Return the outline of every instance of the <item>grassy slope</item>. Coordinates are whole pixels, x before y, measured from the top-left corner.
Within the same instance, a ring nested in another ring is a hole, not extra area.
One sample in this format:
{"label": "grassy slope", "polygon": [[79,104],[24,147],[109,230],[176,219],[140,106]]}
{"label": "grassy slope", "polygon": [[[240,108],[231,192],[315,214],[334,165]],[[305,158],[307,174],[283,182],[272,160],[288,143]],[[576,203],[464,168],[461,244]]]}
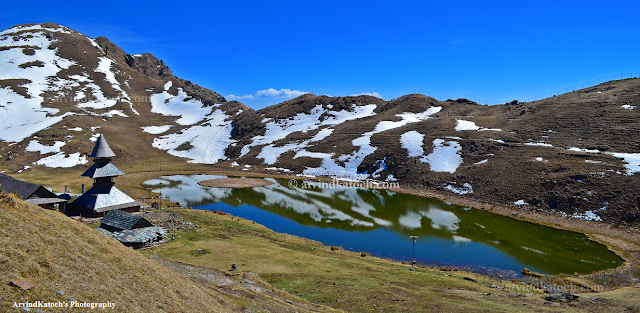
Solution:
{"label": "grassy slope", "polygon": [[[238,264],[237,276],[244,272],[255,273],[275,287],[315,303],[321,303],[350,312],[380,311],[393,312],[419,312],[432,311],[463,312],[467,311],[512,312],[528,309],[536,311],[560,311],[577,312],[606,310],[611,311],[640,310],[639,290],[633,287],[623,288],[614,291],[584,294],[581,300],[596,296],[603,299],[599,303],[545,304],[542,291],[521,283],[501,282],[473,274],[461,272],[444,272],[429,268],[420,268],[416,271],[408,271],[409,267],[400,263],[367,256],[363,257],[358,253],[340,250],[334,251],[318,243],[301,238],[277,233],[253,222],[228,215],[220,215],[205,211],[178,209],[171,209],[180,216],[200,226],[199,231],[172,231],[176,236],[176,240],[162,247],[143,251],[145,255],[206,267],[226,269],[232,264]],[[465,280],[465,276],[478,279],[478,283]],[[514,296],[518,293],[529,296]],[[496,284],[499,288],[490,288]]]}
{"label": "grassy slope", "polygon": [[[4,194],[0,194],[0,270],[2,282],[0,286],[0,311],[8,311],[13,302],[38,301],[69,301],[68,297],[85,302],[116,302],[116,311],[123,312],[195,312],[199,311],[220,312],[235,311],[241,307],[240,301],[227,297],[212,289],[199,286],[188,279],[174,273],[134,251],[84,225],[56,212],[29,205]],[[27,291],[7,285],[12,280],[32,280],[37,286]],[[55,293],[60,289],[65,292],[63,297]]]}
{"label": "grassy slope", "polygon": [[[331,308],[310,303],[284,293],[271,293],[257,292],[240,277],[236,280],[229,280],[223,288],[217,284],[186,275],[190,278],[179,274],[103,235],[86,225],[71,219],[58,212],[42,209],[0,192],[0,313],[17,309],[11,307],[14,302],[70,302],[69,297],[81,302],[116,303],[114,312],[215,312],[262,311],[266,309],[275,312],[294,311],[301,312],[335,312]],[[13,280],[31,280],[37,285],[27,291],[8,285]],[[261,288],[274,288],[265,283],[259,282]],[[65,312],[69,309],[52,309],[53,312]],[[57,295],[57,290],[64,290],[64,295]]]}

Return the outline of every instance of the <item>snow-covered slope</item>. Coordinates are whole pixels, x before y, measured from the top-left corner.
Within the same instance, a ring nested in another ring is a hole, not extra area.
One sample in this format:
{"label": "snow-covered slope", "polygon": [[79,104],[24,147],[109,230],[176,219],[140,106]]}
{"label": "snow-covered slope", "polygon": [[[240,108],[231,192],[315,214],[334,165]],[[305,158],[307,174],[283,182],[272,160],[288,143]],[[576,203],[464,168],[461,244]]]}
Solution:
{"label": "snow-covered slope", "polygon": [[[238,103],[215,107],[214,103],[225,103],[224,97],[174,76],[162,61],[149,54],[141,54],[136,57],[129,55],[103,37],[91,39],[78,32],[56,24],[39,24],[19,25],[0,32],[0,154],[4,154],[9,163],[25,163],[50,167],[70,167],[87,163],[88,148],[99,132],[131,141],[136,132],[144,131],[150,135],[135,144],[162,149],[178,156],[192,157],[194,161],[213,163],[224,158],[225,144],[230,144],[230,117],[246,107]],[[195,149],[178,151],[174,149],[191,142],[195,144]],[[201,137],[202,132],[217,134],[216,139]]]}

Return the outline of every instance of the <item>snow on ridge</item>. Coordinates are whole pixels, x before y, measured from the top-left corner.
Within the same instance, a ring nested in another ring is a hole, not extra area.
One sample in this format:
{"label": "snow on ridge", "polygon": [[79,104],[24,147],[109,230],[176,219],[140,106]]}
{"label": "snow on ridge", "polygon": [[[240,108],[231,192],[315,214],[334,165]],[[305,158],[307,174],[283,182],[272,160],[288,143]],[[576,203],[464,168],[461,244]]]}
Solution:
{"label": "snow on ridge", "polygon": [[0,139],[9,142],[19,142],[39,131],[60,122],[65,117],[74,114],[70,112],[56,116],[50,116],[58,113],[59,110],[51,108],[42,108],[38,99],[34,97],[27,99],[18,94],[14,93],[9,87],[0,88],[0,99],[5,100],[0,103]]}
{"label": "snow on ridge", "polygon": [[408,157],[415,157],[422,156],[424,153],[422,146],[424,138],[424,135],[419,133],[416,131],[410,131],[401,135],[400,140],[401,146],[408,151]]}
{"label": "snow on ridge", "polygon": [[33,164],[56,168],[66,168],[88,163],[87,156],[80,156],[79,152],[65,156],[65,152],[59,152],[53,155],[39,160],[33,163]]}
{"label": "snow on ridge", "polygon": [[[20,142],[34,133],[57,123],[67,116],[74,113],[67,113],[55,116],[59,113],[58,109],[41,107],[44,100],[42,96],[44,91],[52,90],[49,82],[61,69],[67,69],[76,63],[56,55],[57,49],[50,50],[48,48],[52,41],[45,37],[42,32],[29,33],[31,38],[7,36],[0,40],[0,46],[12,48],[0,51],[0,68],[0,80],[11,79],[25,79],[31,81],[21,86],[26,87],[30,99],[16,93],[8,86],[0,89],[0,129],[0,139],[9,142]],[[33,66],[25,68],[18,67],[22,64],[37,61],[41,62],[42,66]],[[28,46],[34,49],[34,55],[24,55],[23,48]],[[14,41],[14,37],[19,39]]]}
{"label": "snow on ridge", "polygon": [[115,90],[119,91],[121,95],[119,99],[120,101],[125,102],[129,104],[131,109],[134,114],[139,115],[139,113],[133,108],[133,104],[128,94],[121,88],[120,84],[116,78],[114,72],[110,70],[114,61],[108,58],[104,57],[99,57],[99,64],[95,71],[100,72],[105,74],[105,78],[111,85]]}
{"label": "snow on ridge", "polygon": [[211,113],[211,108],[204,107],[204,104],[200,101],[193,99],[185,101],[189,97],[183,90],[182,88],[178,88],[178,95],[174,96],[168,93],[165,89],[162,93],[150,95],[150,99],[152,106],[151,112],[169,116],[178,116],[180,117],[176,122],[181,125],[193,125],[206,118],[207,115]]}
{"label": "snow on ridge", "polygon": [[151,134],[160,134],[165,132],[169,130],[172,126],[173,125],[164,125],[162,126],[144,126],[140,127],[143,131],[148,133]]}
{"label": "snow on ridge", "polygon": [[632,110],[636,108],[636,106],[628,105],[630,104],[624,104],[626,105],[622,105],[621,107],[628,110]]}
{"label": "snow on ridge", "polygon": [[[343,165],[338,164],[332,157],[324,157],[321,166],[316,168],[311,168],[307,167],[302,174],[321,176],[331,176],[348,177],[358,179],[366,179],[371,175],[366,172],[362,173],[358,172],[358,168],[367,156],[372,154],[376,151],[377,147],[371,146],[371,138],[374,134],[404,126],[408,124],[430,119],[430,115],[438,113],[443,107],[431,107],[421,113],[407,113],[398,114],[395,116],[402,117],[402,121],[380,121],[372,131],[364,133],[361,137],[352,140],[352,145],[360,148],[356,151],[353,151],[351,154],[338,156],[337,161],[342,162]],[[384,160],[378,160],[374,166],[378,165],[378,161],[382,161],[379,168],[373,173],[379,175],[385,165]]]}
{"label": "snow on ridge", "polygon": [[[227,159],[225,152],[226,148],[236,141],[231,139],[232,124],[227,115],[222,110],[218,109],[206,117],[206,122],[199,125],[192,126],[183,130],[179,133],[165,135],[154,139],[152,146],[159,149],[165,150],[169,153],[175,156],[191,159],[189,163],[200,163],[211,164]],[[191,147],[184,151],[180,146],[186,143],[190,143]]]}
{"label": "snow on ridge", "polygon": [[25,149],[25,151],[34,152],[40,152],[40,154],[45,154],[55,152],[61,152],[60,148],[66,144],[65,142],[59,141],[55,141],[53,146],[48,146],[40,144],[37,140],[31,140],[28,145]]}
{"label": "snow on ridge", "polygon": [[[91,94],[87,102],[79,103],[78,102],[77,107],[82,108],[86,108],[103,109],[112,107],[118,104],[116,100],[105,97],[100,87],[91,81],[90,83],[86,83],[82,90],[86,92],[91,88]],[[86,97],[76,97],[77,100],[81,100]]]}
{"label": "snow on ridge", "polygon": [[51,32],[58,32],[62,33],[69,34],[71,33],[62,26],[54,28],[52,27],[44,27],[40,24],[35,24],[37,25],[25,26],[15,26],[7,29],[1,32],[0,31],[0,36],[4,35],[13,34],[20,32],[27,31],[41,31],[45,30]]}
{"label": "snow on ridge", "polygon": [[172,81],[167,81],[169,82],[165,83],[164,88],[165,91],[168,91],[172,85]]}
{"label": "snow on ridge", "polygon": [[[290,134],[296,132],[300,132],[305,133],[319,128],[323,126],[337,125],[350,120],[376,115],[373,111],[377,108],[375,104],[363,105],[352,105],[353,111],[351,112],[345,110],[337,111],[333,111],[325,109],[319,104],[311,110],[309,114],[304,113],[300,113],[289,119],[274,120],[268,119],[263,119],[263,122],[268,121],[265,126],[266,130],[264,135],[255,136],[252,140],[252,144],[246,145],[242,148],[240,158],[250,152],[251,147],[265,145],[271,145],[271,148],[263,147],[269,150],[274,147],[272,143],[285,138]],[[324,114],[330,116],[321,121],[320,118]],[[261,151],[261,155],[267,155],[267,151]],[[290,149],[297,149],[293,145]]]}
{"label": "snow on ridge", "polygon": [[442,107],[429,107],[425,112],[419,113],[415,113],[405,112],[401,114],[395,114],[403,119],[400,121],[383,121],[379,122],[373,132],[373,134],[396,128],[404,126],[408,124],[422,121],[428,119],[432,115],[437,113],[441,111]]}
{"label": "snow on ridge", "polygon": [[299,143],[288,143],[283,146],[275,147],[273,143],[263,147],[257,158],[261,158],[264,159],[264,163],[271,165],[275,163],[280,156],[281,155],[289,151],[297,151],[297,153],[294,157],[294,159],[302,156],[313,157],[312,155],[318,155],[317,153],[309,152],[303,149],[309,146],[310,143],[320,141],[329,136],[333,131],[333,129],[328,128],[320,130],[313,138],[306,140]]}

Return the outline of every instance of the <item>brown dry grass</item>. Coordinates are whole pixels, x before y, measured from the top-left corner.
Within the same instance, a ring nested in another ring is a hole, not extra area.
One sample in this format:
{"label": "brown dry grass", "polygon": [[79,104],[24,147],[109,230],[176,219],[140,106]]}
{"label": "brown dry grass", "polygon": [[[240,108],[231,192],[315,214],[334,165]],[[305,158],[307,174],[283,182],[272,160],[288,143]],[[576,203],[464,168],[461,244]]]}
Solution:
{"label": "brown dry grass", "polygon": [[[114,312],[258,312],[266,311],[277,312],[335,312],[335,310],[325,306],[307,302],[293,295],[275,291],[273,287],[255,277],[251,286],[241,277],[226,277],[225,284],[205,279],[215,272],[224,277],[222,271],[210,270],[204,277],[181,271],[174,271],[103,235],[89,226],[71,219],[56,211],[45,210],[26,203],[10,195],[0,194],[0,312],[19,310],[13,304],[38,301],[71,304],[72,300],[89,303],[115,303]],[[29,290],[23,290],[8,284],[15,280],[31,280],[37,285]],[[68,312],[70,308],[44,310],[56,312]],[[88,309],[73,308],[73,312],[92,311]],[[65,295],[58,295],[57,290],[63,290]],[[253,287],[257,283],[261,291]],[[181,269],[173,265],[173,269]]]}
{"label": "brown dry grass", "polygon": [[[222,294],[213,289],[201,286],[182,276],[177,274],[142,256],[137,252],[60,213],[29,205],[6,194],[0,194],[0,280],[0,311],[17,310],[11,306],[16,302],[48,301],[69,303],[71,298],[81,302],[115,302],[115,312],[228,312],[237,311],[243,307],[241,301]],[[37,285],[29,290],[22,290],[8,285],[12,280],[31,280]],[[64,296],[56,295],[57,290],[64,290]]]}
{"label": "brown dry grass", "polygon": [[[216,214],[206,211],[173,208],[168,210],[199,226],[197,231],[175,231],[176,240],[165,246],[143,251],[144,255],[206,267],[228,269],[232,263],[238,265],[237,275],[247,272],[255,273],[275,287],[314,303],[323,304],[350,312],[431,312],[517,312],[524,311],[547,312],[626,312],[640,309],[640,300],[637,287],[628,287],[606,292],[592,293],[579,285],[594,284],[583,279],[559,277],[554,281],[566,288],[576,287],[581,297],[579,301],[568,304],[545,303],[543,291],[523,282],[500,281],[479,275],[460,271],[441,271],[435,268],[418,267],[416,271],[409,271],[409,265],[368,256],[363,258],[360,253],[331,248],[307,239],[276,233],[254,222],[226,214]],[[469,277],[477,279],[477,283],[463,279]]]}

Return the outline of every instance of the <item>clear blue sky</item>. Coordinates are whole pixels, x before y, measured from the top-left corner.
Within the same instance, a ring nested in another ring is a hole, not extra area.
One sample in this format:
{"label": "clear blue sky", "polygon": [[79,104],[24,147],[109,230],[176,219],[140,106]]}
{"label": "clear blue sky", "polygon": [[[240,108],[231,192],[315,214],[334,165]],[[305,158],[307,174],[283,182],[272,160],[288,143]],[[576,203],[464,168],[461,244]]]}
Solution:
{"label": "clear blue sky", "polygon": [[417,91],[445,98],[470,97],[489,104],[502,103],[515,99],[525,101],[538,95],[576,86],[613,74],[630,73],[640,74],[640,1],[395,1],[324,1],[223,1],[199,2],[179,1],[146,3],[107,1],[92,2],[14,1],[4,3],[0,16],[0,29],[24,23],[56,22],[92,37],[105,36],[131,54],[149,52],[164,60],[177,76],[213,90],[226,97],[233,94],[250,107],[257,108],[284,101],[282,89],[319,94],[342,95],[376,93],[386,100]]}

